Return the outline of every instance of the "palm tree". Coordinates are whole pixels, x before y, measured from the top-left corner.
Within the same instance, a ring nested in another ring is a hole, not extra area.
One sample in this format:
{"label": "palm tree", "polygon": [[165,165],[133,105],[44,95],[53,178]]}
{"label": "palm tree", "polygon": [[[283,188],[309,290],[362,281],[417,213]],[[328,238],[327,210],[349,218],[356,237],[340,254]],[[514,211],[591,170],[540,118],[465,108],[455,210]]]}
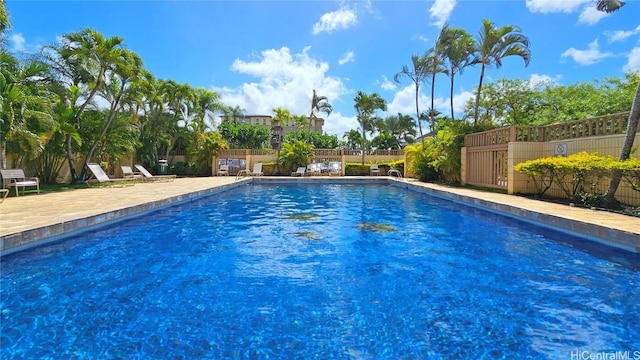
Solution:
{"label": "palm tree", "polygon": [[614,12],[618,10],[623,6],[625,5],[625,2],[618,0],[598,0],[596,6],[598,11],[601,11],[606,13],[610,13]]}
{"label": "palm tree", "polygon": [[430,130],[433,134],[435,132],[436,124],[436,118],[431,115],[437,112],[434,106],[435,88],[436,75],[441,74],[446,74],[446,69],[444,62],[443,55],[441,49],[442,45],[437,45],[442,42],[438,39],[436,41],[436,45],[434,48],[430,48],[425,55],[427,60],[427,64],[431,78],[431,104],[429,112],[428,112],[430,124]]}
{"label": "palm tree", "polygon": [[344,133],[342,138],[347,140],[346,141],[346,145],[348,149],[356,149],[362,142],[362,136],[359,131],[355,130],[356,129],[352,129],[349,131]]}
{"label": "palm tree", "polygon": [[453,96],[454,90],[454,78],[456,73],[462,74],[464,68],[472,64],[472,58],[475,51],[475,43],[471,35],[461,28],[450,28],[446,23],[442,29],[438,41],[438,47],[442,53],[443,58],[447,61],[448,65],[446,72],[450,79],[450,97],[451,119],[455,121],[454,112]]}
{"label": "palm tree", "polygon": [[[415,103],[416,113],[419,119],[420,110],[419,112],[419,100],[420,84],[424,82],[431,74],[429,64],[428,52],[425,56],[412,55],[411,60],[411,67],[403,64],[401,71],[394,75],[394,81],[399,83],[402,77],[407,77],[413,81],[415,88]],[[421,121],[418,121],[420,136],[423,137],[423,132],[421,124]]]}
{"label": "palm tree", "polygon": [[502,67],[502,62],[505,57],[512,56],[520,56],[524,61],[527,67],[531,59],[530,44],[529,39],[521,33],[521,29],[514,25],[508,25],[498,28],[489,20],[484,19],[482,27],[478,34],[475,57],[472,63],[474,64],[481,63],[480,79],[476,94],[474,117],[474,124],[477,124],[478,118],[480,96],[485,70],[489,66],[494,65],[498,68]]}
{"label": "palm tree", "polygon": [[316,112],[324,112],[328,116],[330,115],[333,109],[329,102],[327,96],[321,96],[317,95],[316,91],[314,88],[311,103],[311,109],[309,117],[309,129],[308,140],[310,143],[311,135],[311,125],[315,124],[316,116]]}
{"label": "palm tree", "polygon": [[371,122],[374,117],[375,119],[376,110],[386,111],[386,101],[376,93],[367,94],[359,90],[354,100],[355,104],[354,106],[357,112],[357,118],[362,130],[362,164],[364,165],[365,154],[366,150],[366,132],[371,130]]}
{"label": "palm tree", "polygon": [[[48,137],[40,137],[44,133],[52,133],[58,126],[52,115],[51,102],[45,86],[49,69],[45,64],[37,61],[30,61],[24,64],[9,53],[0,50],[0,168],[4,169],[6,165],[6,147],[7,141],[13,141],[19,146],[22,153],[32,158],[42,150],[43,143]],[[37,120],[39,131],[35,131],[33,126]]]}
{"label": "palm tree", "polygon": [[[60,67],[66,67],[67,74],[75,83],[91,90],[81,101],[80,105],[76,109],[76,104],[71,104],[74,108],[71,124],[79,128],[81,115],[93,101],[96,94],[101,88],[106,80],[105,74],[114,68],[115,64],[121,60],[123,39],[117,36],[106,38],[95,30],[88,28],[78,32],[63,34],[61,46],[54,48],[60,59]],[[67,159],[73,183],[85,180],[78,177],[74,163],[73,137],[68,133],[66,137]]]}
{"label": "palm tree", "polygon": [[[276,108],[272,109],[274,116],[272,119],[271,124],[272,129],[275,127],[283,127],[286,122],[291,120],[292,116],[289,110],[281,107]],[[280,152],[282,147],[280,143],[282,139],[278,139],[277,147],[276,172],[280,174],[279,162],[280,164]]]}
{"label": "palm tree", "polygon": [[3,35],[5,31],[11,28],[11,24],[8,12],[6,8],[6,5],[5,0],[0,0],[0,40],[4,40],[4,35]]}
{"label": "palm tree", "polygon": [[[640,84],[639,82],[634,98],[628,120],[625,139],[618,158],[623,161],[629,159],[633,147],[640,120]],[[610,205],[617,203],[615,199],[615,194],[619,186],[621,179],[621,172],[614,172],[608,189],[604,196],[604,201]],[[615,12],[625,5],[625,2],[617,0],[597,0],[597,10],[608,13]]]}

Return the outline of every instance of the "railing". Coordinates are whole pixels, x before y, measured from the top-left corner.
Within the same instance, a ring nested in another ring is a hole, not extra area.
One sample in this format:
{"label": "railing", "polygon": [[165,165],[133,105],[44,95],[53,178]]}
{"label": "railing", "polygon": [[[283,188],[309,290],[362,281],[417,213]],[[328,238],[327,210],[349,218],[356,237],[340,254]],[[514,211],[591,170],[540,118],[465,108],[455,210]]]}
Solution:
{"label": "railing", "polygon": [[626,129],[629,112],[618,113],[581,120],[546,126],[511,126],[473,134],[466,135],[464,141],[465,147],[476,147],[508,144],[510,142],[544,142],[567,139],[580,138],[595,136],[613,135],[626,133]]}
{"label": "railing", "polygon": [[[242,149],[225,149],[219,151],[217,155],[218,158],[245,158],[249,155],[254,156],[260,156],[271,155],[275,153],[275,150],[265,149],[254,150]],[[362,156],[362,150],[342,149],[314,149],[313,152],[315,158],[339,158],[342,156]],[[401,149],[397,149],[393,150],[367,150],[364,155],[375,155],[382,156],[386,155],[391,156],[402,156],[405,152]]]}

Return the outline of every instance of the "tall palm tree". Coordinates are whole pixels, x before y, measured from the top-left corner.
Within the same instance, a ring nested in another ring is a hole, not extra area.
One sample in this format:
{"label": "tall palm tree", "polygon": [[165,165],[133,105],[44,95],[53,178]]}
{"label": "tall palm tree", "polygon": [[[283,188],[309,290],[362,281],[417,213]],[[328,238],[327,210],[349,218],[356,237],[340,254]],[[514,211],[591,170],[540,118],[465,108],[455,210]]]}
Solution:
{"label": "tall palm tree", "polygon": [[480,78],[476,94],[474,117],[474,124],[477,124],[479,113],[479,102],[485,70],[489,66],[494,65],[498,68],[502,67],[502,62],[505,57],[512,56],[520,56],[524,61],[527,67],[531,59],[530,44],[529,39],[523,34],[518,26],[512,25],[507,25],[498,28],[490,21],[484,18],[482,27],[478,34],[475,57],[472,64],[480,63],[481,67]]}
{"label": "tall palm tree", "polygon": [[[81,87],[90,89],[89,93],[83,97],[79,106],[74,105],[72,125],[80,128],[80,118],[89,105],[93,102],[96,94],[101,88],[106,80],[105,74],[114,68],[115,64],[121,60],[123,49],[123,39],[117,36],[106,38],[99,32],[89,27],[78,32],[69,33],[62,36],[62,45],[55,48],[62,64],[66,65],[71,76]],[[66,135],[67,159],[73,183],[81,182],[85,179],[80,178],[75,169],[74,161],[73,138],[70,133]]]}
{"label": "tall palm tree", "polygon": [[129,50],[124,50],[119,53],[119,58],[113,64],[112,69],[107,72],[108,78],[101,90],[101,96],[110,103],[108,114],[100,133],[91,146],[85,157],[85,161],[80,178],[83,179],[87,176],[87,168],[86,164],[92,162],[93,155],[96,150],[105,137],[111,126],[121,110],[122,102],[130,88],[130,84],[138,79],[142,74],[143,65],[142,60],[139,55]]}
{"label": "tall palm tree", "polygon": [[[624,142],[620,152],[619,159],[622,160],[626,160],[630,157],[640,120],[640,84],[639,82],[634,98],[628,120],[626,133]],[[618,201],[615,200],[615,194],[619,186],[621,179],[621,172],[614,172],[607,191],[604,196],[606,202],[610,204],[614,204]],[[598,0],[596,5],[598,10],[608,13],[615,12],[625,5],[625,2],[617,0]]]}
{"label": "tall palm tree", "polygon": [[357,118],[362,130],[362,164],[364,165],[365,154],[366,150],[366,132],[371,130],[371,122],[375,115],[377,110],[386,111],[386,102],[378,93],[367,94],[359,90],[354,100],[355,104],[354,106],[357,113]]}
{"label": "tall palm tree", "polygon": [[[425,54],[428,69],[431,77],[430,81],[431,85],[431,105],[428,112],[430,125],[430,131],[434,134],[436,126],[436,119],[434,115],[437,111],[434,106],[435,86],[436,76],[439,74],[446,74],[446,68],[444,65],[444,61],[442,51],[441,52],[442,45],[440,45],[442,41],[438,38],[436,41],[436,46],[428,50]],[[420,115],[417,119],[421,119]]]}
{"label": "tall palm tree", "polygon": [[311,109],[309,117],[309,129],[308,140],[310,143],[311,137],[311,125],[315,124],[316,116],[316,112],[324,112],[328,116],[330,115],[333,109],[329,102],[327,96],[321,96],[317,95],[316,91],[314,88],[311,103]]}
{"label": "tall palm tree", "polygon": [[[272,129],[275,127],[284,127],[285,123],[291,120],[292,116],[289,110],[281,107],[277,107],[272,109],[274,115],[271,121],[271,125]],[[276,170],[278,174],[280,171],[279,165],[280,159],[280,152],[282,147],[281,144],[282,139],[278,139],[277,153],[276,166]]]}
{"label": "tall palm tree", "polygon": [[457,73],[462,74],[464,68],[472,64],[473,59],[473,55],[476,51],[475,46],[475,42],[470,34],[461,28],[450,28],[446,23],[442,29],[438,41],[438,47],[442,53],[442,56],[448,64],[448,68],[446,72],[450,80],[450,97],[451,119],[455,121],[453,100],[454,88],[454,78]]}
{"label": "tall palm tree", "polygon": [[[413,81],[415,89],[415,104],[416,114],[418,118],[420,113],[419,108],[419,101],[420,85],[428,79],[431,74],[427,56],[427,53],[423,56],[415,55],[411,55],[411,67],[407,65],[403,65],[401,71],[394,75],[394,81],[399,83],[402,77],[407,77]],[[423,137],[423,132],[421,124],[421,121],[418,121],[420,136]]]}

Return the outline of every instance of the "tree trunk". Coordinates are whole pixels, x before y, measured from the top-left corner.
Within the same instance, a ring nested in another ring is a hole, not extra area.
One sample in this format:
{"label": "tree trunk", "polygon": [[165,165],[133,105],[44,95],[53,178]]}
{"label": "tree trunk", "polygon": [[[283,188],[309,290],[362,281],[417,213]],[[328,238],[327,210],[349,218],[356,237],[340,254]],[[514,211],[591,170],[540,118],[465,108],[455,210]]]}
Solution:
{"label": "tree trunk", "polygon": [[[625,140],[619,156],[619,160],[627,160],[630,156],[633,146],[638,128],[640,117],[640,83],[639,83],[632,105],[628,120]],[[610,205],[616,205],[617,201],[615,198],[615,194],[621,181],[621,173],[617,171],[612,174],[612,178],[608,189],[604,196],[606,203]]]}
{"label": "tree trunk", "polygon": [[416,83],[415,99],[417,120],[419,127],[420,134],[421,138],[424,138],[422,129],[420,116],[419,109],[419,85],[416,81]]}
{"label": "tree trunk", "polygon": [[454,92],[454,74],[455,74],[452,70],[450,78],[450,101],[451,113],[451,117],[452,121],[455,121],[454,114],[453,96]]}
{"label": "tree trunk", "polygon": [[0,140],[0,169],[6,169],[7,163],[6,165],[7,160],[6,155],[6,141],[4,140]]}
{"label": "tree trunk", "polygon": [[362,151],[362,165],[364,165],[365,161],[366,142],[366,132],[365,128],[366,123],[363,118],[362,126],[363,128],[363,132]]}
{"label": "tree trunk", "polygon": [[71,175],[71,180],[73,184],[81,183],[80,182],[75,168],[73,152],[72,141],[71,135],[67,134],[66,137],[66,156],[70,173]]}
{"label": "tree trunk", "polygon": [[84,164],[80,177],[83,180],[87,178],[87,168],[86,164],[90,162],[97,147],[99,143],[104,137],[106,133],[118,112],[118,109],[121,97],[124,92],[125,85],[123,84],[120,89],[119,95],[115,98],[114,102],[111,106],[109,114],[106,122],[98,138],[92,145],[85,159]]}
{"label": "tree trunk", "polygon": [[431,88],[431,109],[430,116],[431,120],[430,129],[432,133],[435,133],[435,112],[434,103],[435,83],[436,74],[435,71],[432,75]]}
{"label": "tree trunk", "polygon": [[485,65],[486,64],[482,63],[479,83],[476,95],[475,107],[474,118],[474,125],[477,125],[479,114],[479,104],[483,80],[485,69]]}

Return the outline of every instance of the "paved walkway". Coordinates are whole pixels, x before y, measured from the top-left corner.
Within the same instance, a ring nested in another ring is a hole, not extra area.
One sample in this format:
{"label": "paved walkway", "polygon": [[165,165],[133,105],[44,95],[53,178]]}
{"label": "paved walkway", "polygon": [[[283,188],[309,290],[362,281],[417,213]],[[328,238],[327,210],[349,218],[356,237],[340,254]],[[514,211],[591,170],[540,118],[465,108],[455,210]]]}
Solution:
{"label": "paved walkway", "polygon": [[[182,178],[169,182],[137,183],[133,186],[119,187],[95,187],[55,193],[33,194],[17,197],[13,193],[0,206],[0,251],[5,254],[39,244],[44,240],[81,230],[87,227],[130,215],[177,203],[245,184],[248,179],[236,180],[234,176],[222,177]],[[612,213],[550,203],[508,195],[477,191],[463,188],[453,188],[404,180],[399,185],[418,189],[424,192],[485,208],[529,221],[563,229],[589,237],[640,253],[640,219]],[[318,180],[327,181],[356,181],[354,177],[317,178],[291,178],[295,181]],[[375,181],[396,181],[383,176]],[[264,176],[261,181],[274,180]],[[373,181],[375,177],[361,177]],[[284,181],[289,178],[277,178]]]}

